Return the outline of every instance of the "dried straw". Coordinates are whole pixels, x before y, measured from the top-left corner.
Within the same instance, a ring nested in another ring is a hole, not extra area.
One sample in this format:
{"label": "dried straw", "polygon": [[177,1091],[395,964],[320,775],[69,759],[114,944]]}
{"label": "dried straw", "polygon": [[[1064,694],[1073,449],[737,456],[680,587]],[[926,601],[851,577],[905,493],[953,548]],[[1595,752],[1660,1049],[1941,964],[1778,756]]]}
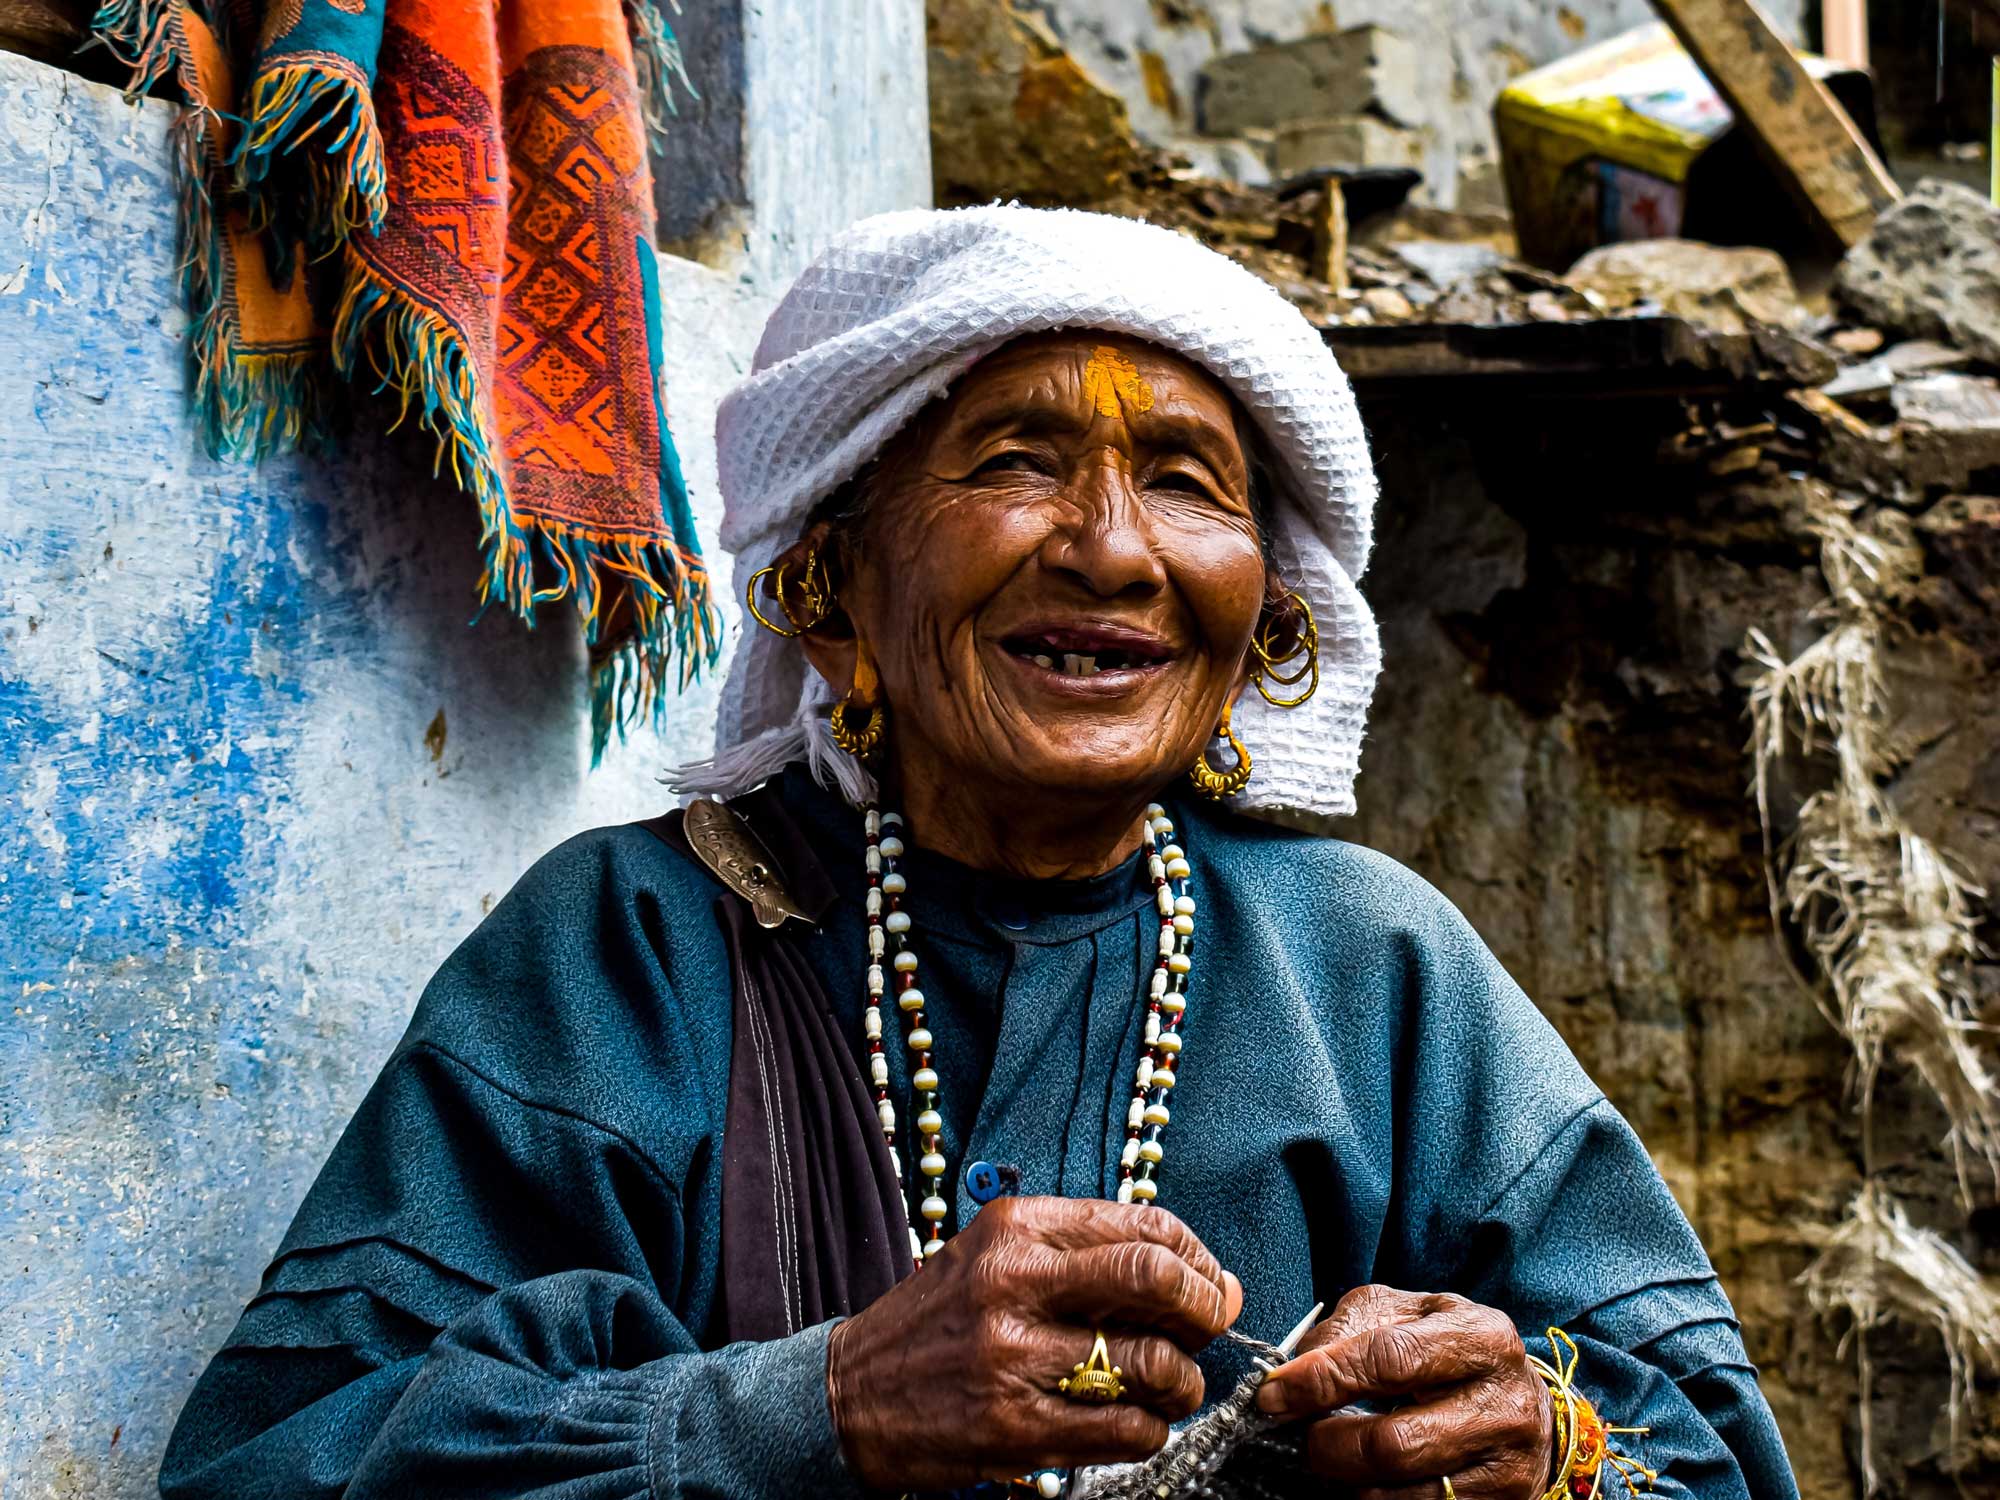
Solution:
{"label": "dried straw", "polygon": [[[1754,794],[1763,834],[1773,921],[1791,927],[1816,968],[1815,999],[1855,1052],[1853,1088],[1862,1122],[1864,1186],[1841,1225],[1807,1227],[1822,1253],[1801,1279],[1816,1310],[1846,1312],[1860,1365],[1862,1462],[1867,1490],[1879,1487],[1873,1455],[1866,1332],[1891,1318],[1938,1329],[1952,1374],[1949,1413],[1953,1459],[1960,1459],[1976,1361],[2000,1367],[2000,1294],[1936,1233],[1911,1226],[1905,1212],[1873,1180],[1873,1093],[1883,1067],[1895,1061],[1912,1067],[1943,1107],[1962,1201],[1971,1209],[1970,1171],[1980,1167],[2000,1186],[2000,1087],[1984,1052],[1991,1029],[1979,1023],[1971,983],[1978,901],[1985,895],[1944,853],[1903,824],[1885,790],[1905,759],[1896,744],[1883,664],[1886,643],[1902,628],[1897,604],[1917,583],[1923,564],[1915,549],[1866,529],[1860,501],[1822,488],[1813,491],[1810,509],[1829,597],[1815,614],[1828,623],[1821,637],[1788,661],[1759,629],[1746,635]],[[1782,848],[1773,839],[1769,772],[1788,753],[1831,760],[1831,785],[1805,798]]]}

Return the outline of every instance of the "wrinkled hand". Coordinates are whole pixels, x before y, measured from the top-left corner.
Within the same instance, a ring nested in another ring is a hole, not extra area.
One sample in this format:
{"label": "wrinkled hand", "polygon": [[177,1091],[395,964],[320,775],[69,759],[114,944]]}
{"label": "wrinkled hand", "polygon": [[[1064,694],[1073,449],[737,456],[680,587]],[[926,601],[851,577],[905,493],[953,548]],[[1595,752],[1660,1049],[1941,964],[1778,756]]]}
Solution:
{"label": "wrinkled hand", "polygon": [[[834,1330],[828,1358],[829,1402],[849,1467],[863,1484],[879,1490],[943,1489],[1047,1468],[1139,1460],[1164,1445],[1169,1421],[1195,1412],[1203,1398],[1203,1379],[1191,1356],[1236,1319],[1243,1291],[1186,1226],[1164,1209],[1030,1196],[992,1201],[918,1273]],[[1123,1401],[1098,1407],[1074,1402],[1058,1393],[1057,1384],[1090,1354],[1094,1325],[1105,1329],[1112,1363],[1122,1368]]]}
{"label": "wrinkled hand", "polygon": [[[1372,1284],[1350,1292],[1302,1341],[1299,1354],[1268,1379],[1257,1398],[1266,1412],[1312,1421],[1306,1437],[1306,1456],[1313,1471],[1349,1486],[1356,1500],[1429,1500],[1443,1494],[1442,1477],[1449,1476],[1459,1500],[1529,1500],[1548,1488],[1553,1464],[1554,1400],[1527,1363],[1527,1353],[1512,1322],[1500,1312],[1454,1295],[1410,1293]],[[1383,1415],[1328,1415],[1344,1405],[1366,1399]]]}

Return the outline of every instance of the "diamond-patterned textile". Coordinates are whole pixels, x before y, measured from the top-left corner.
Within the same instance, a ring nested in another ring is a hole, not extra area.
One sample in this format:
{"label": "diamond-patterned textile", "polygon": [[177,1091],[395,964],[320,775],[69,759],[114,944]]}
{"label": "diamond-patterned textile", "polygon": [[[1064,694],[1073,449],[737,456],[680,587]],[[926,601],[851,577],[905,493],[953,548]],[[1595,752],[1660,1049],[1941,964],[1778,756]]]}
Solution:
{"label": "diamond-patterned textile", "polygon": [[96,32],[136,65],[135,91],[171,71],[189,104],[179,138],[187,178],[186,259],[198,409],[216,453],[254,458],[317,430],[342,376],[382,389],[438,436],[444,466],[479,500],[486,564],[481,594],[532,621],[536,604],[573,597],[592,649],[593,739],[661,706],[671,653],[680,650],[682,680],[720,645],[693,521],[665,416],[646,126],[658,125],[677,54],[654,0],[507,0],[369,0],[111,0],[103,0]]}
{"label": "diamond-patterned textile", "polygon": [[[853,226],[808,267],[769,318],[749,376],[724,399],[718,417],[723,546],[737,556],[737,577],[749,577],[796,539],[811,508],[855,473],[924,406],[981,357],[1018,335],[1061,328],[1103,329],[1146,339],[1202,364],[1226,385],[1260,426],[1283,470],[1273,552],[1286,580],[1311,604],[1321,632],[1321,688],[1303,707],[1283,712],[1246,693],[1234,722],[1256,754],[1257,775],[1231,805],[1250,813],[1308,822],[1351,813],[1361,737],[1381,655],[1374,617],[1355,585],[1367,561],[1377,481],[1348,381],[1318,334],[1285,298],[1249,272],[1185,236],[1137,221],[1076,211],[997,207],[883,214]],[[686,789],[751,786],[788,761],[807,760],[857,801],[871,790],[866,774],[825,735],[828,689],[790,645],[760,630],[744,635],[723,690],[715,762],[681,778]]]}

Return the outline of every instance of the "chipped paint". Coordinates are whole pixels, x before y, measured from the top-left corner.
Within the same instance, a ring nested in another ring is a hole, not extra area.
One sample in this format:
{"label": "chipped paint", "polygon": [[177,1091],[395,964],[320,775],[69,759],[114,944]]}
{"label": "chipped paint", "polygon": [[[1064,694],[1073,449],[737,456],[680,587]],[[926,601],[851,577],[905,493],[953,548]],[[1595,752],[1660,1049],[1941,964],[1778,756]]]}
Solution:
{"label": "chipped paint", "polygon": [[[153,1494],[158,1458],[187,1387],[225,1335],[331,1142],[401,1030],[424,978],[536,856],[581,828],[659,811],[658,765],[707,747],[715,679],[678,704],[670,738],[625,748],[590,775],[581,647],[569,627],[530,633],[495,612],[470,630],[478,565],[473,507],[434,481],[416,444],[371,441],[341,460],[228,467],[204,459],[184,418],[183,318],[170,283],[174,212],[163,104],[127,108],[112,90],[0,53],[0,646],[0,1392],[0,1496],[133,1500]],[[663,262],[674,409],[706,542],[714,544],[712,406],[744,367],[772,297],[828,232],[862,213],[922,201],[927,189],[919,15],[883,0],[823,0],[825,48],[799,49],[795,29],[746,11],[746,63],[769,89],[750,142],[753,194],[778,204],[730,269]],[[829,118],[828,85],[865,76],[876,111]]]}

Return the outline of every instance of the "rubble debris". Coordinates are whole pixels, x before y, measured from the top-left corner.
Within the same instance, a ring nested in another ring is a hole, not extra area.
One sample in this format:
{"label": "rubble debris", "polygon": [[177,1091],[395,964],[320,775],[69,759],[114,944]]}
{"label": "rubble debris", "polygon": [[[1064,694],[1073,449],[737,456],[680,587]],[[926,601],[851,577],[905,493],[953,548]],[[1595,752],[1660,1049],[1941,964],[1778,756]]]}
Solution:
{"label": "rubble debris", "polygon": [[[1504,213],[1439,208],[1432,205],[1408,202],[1371,210],[1350,202],[1350,212],[1356,217],[1356,241],[1377,248],[1393,249],[1403,244],[1416,241],[1488,248],[1509,261],[1520,258],[1511,218]],[[1351,199],[1355,196],[1353,184],[1343,177],[1343,189]]]}
{"label": "rubble debris", "polygon": [[1898,383],[1891,396],[1898,419],[1942,432],[2000,436],[2000,379],[1952,373],[1932,373]]}
{"label": "rubble debris", "polygon": [[1653,4],[1746,129],[1754,135],[1785,186],[1842,247],[1852,247],[1865,236],[1876,217],[1899,199],[1901,193],[1857,124],[1770,25],[1751,0],[1652,0]]}
{"label": "rubble debris", "polygon": [[1041,17],[1006,0],[927,0],[927,23],[934,197],[942,205],[988,202],[1005,197],[1045,205],[1080,205],[1103,199],[1145,161],[1122,99],[1079,67]]}
{"label": "rubble debris", "polygon": [[1558,322],[1597,317],[1601,311],[1577,290],[1544,273],[1510,262],[1451,283],[1425,308],[1428,321],[1489,325],[1510,322]]}
{"label": "rubble debris", "polygon": [[1873,423],[1822,388],[1793,392],[1789,404],[1821,434],[1823,467],[1832,480],[1899,507],[1919,507],[1941,494],[1991,486],[2000,475],[2000,381],[1990,376],[1935,370],[1897,380],[1882,407],[1886,420]]}
{"label": "rubble debris", "polygon": [[1283,178],[1322,167],[1420,167],[1424,157],[1424,141],[1416,131],[1390,124],[1370,115],[1358,114],[1309,118],[1285,123],[1271,140],[1269,161],[1274,175]]}
{"label": "rubble debris", "polygon": [[1824,341],[1839,353],[1850,356],[1868,356],[1883,348],[1885,338],[1881,330],[1866,326],[1851,327],[1837,327],[1826,333]]}
{"label": "rubble debris", "polygon": [[1406,321],[1414,315],[1415,309],[1412,303],[1400,290],[1389,286],[1369,287],[1360,293],[1361,303],[1375,320],[1391,322]]}
{"label": "rubble debris", "polygon": [[1966,186],[1939,180],[1926,180],[1900,203],[1879,218],[1867,238],[1850,251],[1837,272],[1833,288],[1835,300],[1871,324],[1909,335],[1948,340],[1986,363],[2000,364],[2000,208]]}
{"label": "rubble debris", "polygon": [[1390,252],[1434,286],[1448,287],[1504,266],[1510,258],[1488,243],[1428,239],[1413,239],[1396,242],[1389,246]]}
{"label": "rubble debris", "polygon": [[1655,239],[1605,246],[1587,253],[1570,268],[1565,279],[1577,288],[1598,293],[1608,310],[1660,311],[1721,332],[1741,333],[1757,322],[1791,328],[1802,321],[1804,313],[1785,261],[1772,251],[1753,247],[1724,248],[1682,239]]}
{"label": "rubble debris", "polygon": [[[1879,355],[1845,367],[1835,379],[1819,388],[1826,396],[1852,404],[1889,397],[1899,379],[1928,372],[1958,368],[1970,362],[1970,355],[1932,340],[1915,339],[1893,345]],[[1883,339],[1879,331],[1870,329],[1874,337],[1872,348],[1879,348]]]}
{"label": "rubble debris", "polygon": [[1459,209],[1505,216],[1508,211],[1505,180],[1497,152],[1483,143],[1461,148],[1458,159],[1455,204]]}
{"label": "rubble debris", "polygon": [[[1526,377],[1548,391],[1701,394],[1762,389],[1765,409],[1792,412],[1769,432],[1763,419],[1719,427],[1701,442],[1698,460],[1720,475],[1771,464],[1815,441],[1872,494],[1927,492],[1993,468],[1985,409],[1968,395],[1954,408],[1921,380],[1959,373],[1972,359],[1933,340],[1910,339],[1874,305],[1807,317],[1782,257],[1768,250],[1659,239],[1595,249],[1561,276],[1523,263],[1509,218],[1407,202],[1415,169],[1317,165],[1267,184],[1203,177],[1184,156],[1137,145],[1116,103],[1067,60],[1048,31],[1015,0],[930,0],[934,93],[954,103],[938,111],[936,168],[942,202],[1020,198],[1125,214],[1193,235],[1263,278],[1323,329],[1353,378],[1377,391],[1420,390],[1422,381]],[[1374,113],[1346,121],[1361,131],[1396,129]],[[1110,155],[1067,153],[1085,135]],[[1033,134],[1060,138],[1023,151],[1019,136]],[[1875,241],[1853,256],[1858,265],[1879,252]],[[1079,120],[1113,121],[1093,136]],[[1687,62],[1663,30],[1657,44]],[[1893,245],[1896,218],[1881,229]]]}
{"label": "rubble debris", "polygon": [[1938,372],[1898,383],[1891,396],[1901,435],[1905,484],[1918,485],[1929,491],[1967,488],[1982,474],[2000,470],[2000,382],[1991,377]]}
{"label": "rubble debris", "polygon": [[1419,84],[1417,52],[1412,44],[1380,26],[1367,25],[1334,34],[1317,33],[1297,40],[1218,57],[1202,68],[1197,87],[1197,113],[1201,129],[1210,135],[1237,136],[1279,131],[1297,122],[1333,116],[1374,115],[1388,124],[1411,128],[1427,116]]}

